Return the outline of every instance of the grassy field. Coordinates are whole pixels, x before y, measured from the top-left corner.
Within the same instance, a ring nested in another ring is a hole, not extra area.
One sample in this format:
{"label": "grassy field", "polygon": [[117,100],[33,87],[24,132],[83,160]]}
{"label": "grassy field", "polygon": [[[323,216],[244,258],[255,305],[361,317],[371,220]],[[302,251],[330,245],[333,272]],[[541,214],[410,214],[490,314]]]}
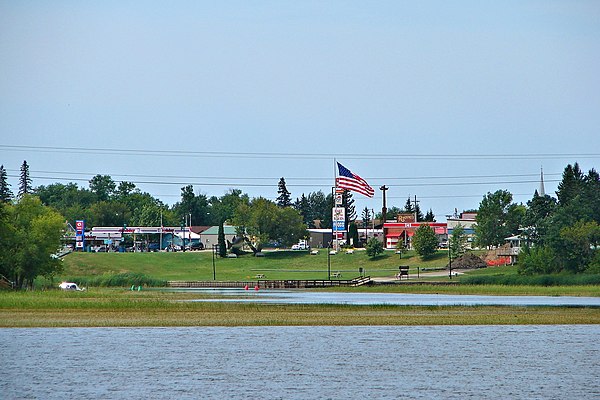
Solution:
{"label": "grassy field", "polygon": [[[441,307],[321,305],[282,305],[200,302],[184,301],[204,296],[197,293],[176,293],[158,290],[129,291],[123,284],[121,288],[103,288],[93,285],[83,292],[64,292],[56,289],[57,282],[64,279],[79,282],[83,279],[127,273],[143,274],[158,280],[213,280],[213,260],[211,252],[188,252],[184,253],[75,253],[64,258],[64,272],[52,282],[44,282],[52,289],[21,292],[0,291],[0,327],[175,326],[326,325],[435,325],[454,324],[471,325],[496,324],[600,324],[600,309],[580,307],[469,307],[455,306]],[[412,254],[404,255],[402,259],[391,252],[371,261],[363,251],[352,254],[340,253],[330,258],[332,272],[341,272],[343,280],[358,276],[360,267],[371,277],[393,277],[400,265],[409,265],[411,269],[411,283],[327,289],[357,292],[375,291],[381,292],[510,295],[600,296],[600,285],[569,286],[481,285],[460,284],[462,277],[453,277],[451,285],[447,275],[416,279],[415,270],[437,270],[445,267],[447,253],[441,252],[431,260],[424,262]],[[266,253],[266,257],[256,258],[249,255],[233,259],[215,259],[216,279],[222,281],[254,279],[257,274],[263,274],[268,279],[327,279],[327,253],[323,250],[315,257],[305,252],[278,251]],[[480,276],[517,275],[516,267],[506,266],[469,271],[469,275]]]}
{"label": "grassy field", "polygon": [[504,325],[531,324],[600,324],[600,308],[536,307],[489,307],[435,306],[431,307],[397,306],[302,305],[283,305],[189,302],[183,300],[198,298],[197,294],[154,291],[133,292],[121,289],[109,289],[103,288],[80,292],[45,291],[23,292],[0,292],[0,327],[99,327],[112,326],[127,327],[150,326],[262,326],[361,325],[485,325],[489,324]]}
{"label": "grassy field", "polygon": [[[213,280],[213,258],[211,252],[180,252],[178,253],[72,253],[64,258],[64,272],[59,278],[73,278],[105,274],[113,274],[127,272],[143,273],[154,278],[168,280]],[[252,279],[258,274],[264,274],[266,279],[328,279],[328,259],[326,250],[321,250],[318,255],[311,255],[303,251],[282,251],[266,252],[264,257],[254,257],[250,254],[235,258],[215,258],[216,280],[241,280]],[[398,265],[410,265],[412,273],[416,274],[417,266],[421,269],[444,268],[447,262],[447,252],[440,252],[430,260],[422,261],[411,252],[401,258],[390,251],[375,259],[371,259],[362,251],[357,251],[352,254],[340,253],[329,258],[330,272],[340,272],[343,278],[353,278],[359,276],[359,268],[363,269],[363,273],[374,277],[393,276],[398,270]]]}

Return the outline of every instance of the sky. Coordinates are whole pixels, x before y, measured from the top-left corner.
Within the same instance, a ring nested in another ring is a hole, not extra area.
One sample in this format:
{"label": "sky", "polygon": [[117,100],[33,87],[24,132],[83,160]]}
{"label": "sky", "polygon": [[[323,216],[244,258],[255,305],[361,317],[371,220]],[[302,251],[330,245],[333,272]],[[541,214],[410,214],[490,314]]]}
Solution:
{"label": "sky", "polygon": [[279,178],[284,177],[293,199],[314,191],[332,192],[336,160],[368,181],[376,193],[372,199],[355,193],[356,210],[382,208],[382,185],[387,185],[387,207],[403,207],[408,197],[416,197],[423,212],[432,209],[438,221],[457,210],[477,209],[485,193],[508,189],[517,203],[526,203],[539,187],[540,171],[543,167],[546,192],[553,196],[566,164],[578,162],[583,171],[600,168],[600,1],[332,1],[83,1],[0,1],[0,162],[8,172],[12,191],[17,192],[19,168],[26,159],[34,186],[73,182],[84,188],[95,174],[109,175],[116,181],[129,181],[171,206],[180,199],[181,187],[192,183],[197,194],[221,196],[233,188],[275,200]]}

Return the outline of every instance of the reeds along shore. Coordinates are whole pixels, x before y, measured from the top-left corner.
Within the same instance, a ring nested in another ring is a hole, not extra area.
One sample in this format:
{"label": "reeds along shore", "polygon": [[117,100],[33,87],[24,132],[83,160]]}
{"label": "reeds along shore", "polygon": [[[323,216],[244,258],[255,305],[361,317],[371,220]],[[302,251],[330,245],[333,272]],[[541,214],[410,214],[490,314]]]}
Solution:
{"label": "reeds along shore", "polygon": [[35,292],[0,292],[0,327],[150,327],[173,326],[308,326],[331,325],[485,325],[493,324],[506,325],[531,324],[600,324],[600,309],[581,307],[501,307],[480,306],[474,307],[450,306],[360,306],[338,305],[278,305],[196,302],[185,301],[199,296],[187,293],[168,293],[157,291],[129,292],[123,289],[98,289],[85,292],[70,293],[57,291]]}

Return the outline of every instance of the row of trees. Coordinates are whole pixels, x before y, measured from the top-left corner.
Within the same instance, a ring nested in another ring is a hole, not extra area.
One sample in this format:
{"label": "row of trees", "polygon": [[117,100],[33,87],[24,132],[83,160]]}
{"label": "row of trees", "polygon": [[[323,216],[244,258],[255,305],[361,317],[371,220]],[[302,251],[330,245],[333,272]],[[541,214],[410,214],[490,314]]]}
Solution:
{"label": "row of trees", "polygon": [[[518,235],[522,240],[524,250],[519,257],[519,271],[526,274],[544,274],[565,272],[576,273],[583,272],[600,273],[600,175],[593,169],[584,174],[577,163],[565,167],[555,198],[546,194],[540,195],[536,190],[531,200],[526,205],[513,203],[512,194],[504,189],[485,195],[479,205],[475,230],[475,245],[481,248],[504,246],[506,237]],[[415,233],[412,244],[420,256],[426,258],[434,254],[437,247],[437,241],[433,228],[423,224]],[[454,230],[449,243],[450,256],[454,259],[465,252],[467,242],[464,228],[458,225]]]}

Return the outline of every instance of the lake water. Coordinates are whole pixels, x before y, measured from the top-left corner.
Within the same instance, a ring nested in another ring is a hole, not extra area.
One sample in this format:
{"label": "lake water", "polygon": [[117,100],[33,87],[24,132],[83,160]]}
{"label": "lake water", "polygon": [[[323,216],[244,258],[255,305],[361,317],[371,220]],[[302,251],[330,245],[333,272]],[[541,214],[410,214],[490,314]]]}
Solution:
{"label": "lake water", "polygon": [[419,294],[385,293],[359,293],[327,292],[296,290],[262,290],[226,289],[218,288],[216,289],[176,289],[176,291],[193,292],[218,296],[213,299],[200,299],[191,301],[232,302],[251,302],[285,304],[338,304],[361,305],[377,305],[381,304],[394,305],[437,306],[460,305],[493,305],[516,306],[575,306],[600,307],[600,297],[552,296],[505,296],[471,295]]}
{"label": "lake water", "polygon": [[328,399],[386,399],[405,398],[426,399],[439,398],[462,399],[600,399],[600,325],[572,325],[568,326],[507,326],[349,327],[129,328],[70,328],[0,329],[0,398],[7,399],[106,398],[111,399]]}

